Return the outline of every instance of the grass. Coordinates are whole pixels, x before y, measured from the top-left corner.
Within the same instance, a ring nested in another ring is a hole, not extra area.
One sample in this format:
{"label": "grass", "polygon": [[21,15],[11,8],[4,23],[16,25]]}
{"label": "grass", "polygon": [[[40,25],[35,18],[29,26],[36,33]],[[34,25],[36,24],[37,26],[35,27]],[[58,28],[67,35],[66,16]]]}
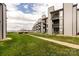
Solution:
{"label": "grass", "polygon": [[77,49],[70,48],[60,45],[46,41],[45,41],[41,39],[35,38],[25,34],[10,33],[8,33],[8,37],[11,37],[12,39],[12,40],[1,42],[0,43],[0,55],[3,56],[78,56],[79,54],[79,50]]}
{"label": "grass", "polygon": [[67,42],[75,44],[79,44],[79,37],[73,37],[63,36],[51,35],[39,33],[28,33],[30,34],[43,37],[50,38],[55,40],[64,41],[62,42]]}

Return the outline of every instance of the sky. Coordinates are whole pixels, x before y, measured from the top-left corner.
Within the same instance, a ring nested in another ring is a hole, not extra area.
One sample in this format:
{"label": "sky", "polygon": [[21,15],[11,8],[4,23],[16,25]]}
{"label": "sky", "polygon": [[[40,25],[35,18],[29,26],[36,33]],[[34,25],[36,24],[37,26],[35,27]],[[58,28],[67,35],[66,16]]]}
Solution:
{"label": "sky", "polygon": [[62,6],[63,2],[66,3],[70,2],[71,3],[76,3],[79,1],[77,0],[73,1],[75,0],[69,0],[71,1],[67,0],[59,0],[61,1],[57,0],[19,0],[21,1],[17,0],[4,0],[1,2],[4,2],[6,4],[8,12],[7,10],[7,19],[8,17],[7,22],[7,30],[10,31],[17,31],[23,29],[27,30],[31,30],[36,21],[40,18],[41,18],[42,15],[44,15],[48,16],[48,7],[53,6],[55,6],[55,9],[59,9],[62,8],[63,4]]}
{"label": "sky", "polygon": [[7,19],[8,17],[7,22],[8,29],[7,27],[8,31],[19,30],[23,29],[30,30],[32,29],[33,25],[38,19],[39,18],[44,14],[46,14],[47,10],[48,4],[38,3],[17,3],[19,4],[15,3],[11,3],[7,4],[7,10],[8,8],[7,15]]}

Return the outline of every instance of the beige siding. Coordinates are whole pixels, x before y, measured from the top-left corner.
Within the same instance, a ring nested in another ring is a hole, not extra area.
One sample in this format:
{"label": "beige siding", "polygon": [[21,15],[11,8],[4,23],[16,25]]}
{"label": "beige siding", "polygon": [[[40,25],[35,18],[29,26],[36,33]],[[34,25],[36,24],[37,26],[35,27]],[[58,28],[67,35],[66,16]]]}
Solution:
{"label": "beige siding", "polygon": [[77,27],[76,29],[77,25],[76,27],[77,22],[76,24],[77,18],[77,5],[73,7],[73,22],[72,26],[74,27],[72,27],[73,31],[73,35],[77,35],[76,34]]}
{"label": "beige siding", "polygon": [[7,22],[6,17],[7,19],[6,14],[6,5],[2,3],[0,5],[0,39],[2,39],[6,38],[7,27],[7,23],[6,20]]}
{"label": "beige siding", "polygon": [[0,39],[2,39],[2,5],[0,5]]}
{"label": "beige siding", "polygon": [[72,3],[65,3],[64,6],[64,35],[70,35],[71,37],[72,33],[72,13],[73,9],[72,11],[73,5]]}
{"label": "beige siding", "polygon": [[79,11],[77,11],[77,33],[79,33]]}
{"label": "beige siding", "polygon": [[63,10],[61,11],[59,11],[59,33],[62,34],[63,34]]}
{"label": "beige siding", "polygon": [[48,27],[48,34],[52,35],[52,30],[53,32],[52,26],[52,22],[51,17],[52,17],[50,13],[52,11],[54,11],[54,6],[50,7],[48,9],[48,21],[47,19]]}

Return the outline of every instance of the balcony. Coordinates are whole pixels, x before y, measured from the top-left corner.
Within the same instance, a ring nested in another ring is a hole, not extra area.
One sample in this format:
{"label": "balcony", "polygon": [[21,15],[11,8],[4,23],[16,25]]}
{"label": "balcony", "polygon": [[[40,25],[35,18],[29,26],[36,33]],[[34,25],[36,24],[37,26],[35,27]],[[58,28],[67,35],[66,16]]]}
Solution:
{"label": "balcony", "polygon": [[52,17],[52,20],[58,20],[60,18],[58,17]]}
{"label": "balcony", "polygon": [[59,24],[52,24],[52,28],[58,28],[59,26]]}
{"label": "balcony", "polygon": [[57,34],[59,33],[59,28],[54,28],[54,33]]}

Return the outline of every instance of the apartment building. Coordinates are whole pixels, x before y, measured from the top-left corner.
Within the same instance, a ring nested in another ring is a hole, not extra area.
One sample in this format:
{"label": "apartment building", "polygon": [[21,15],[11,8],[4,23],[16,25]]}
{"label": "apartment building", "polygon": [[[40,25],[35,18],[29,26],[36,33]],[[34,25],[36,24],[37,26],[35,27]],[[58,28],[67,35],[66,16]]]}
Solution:
{"label": "apartment building", "polygon": [[63,34],[64,33],[63,28],[64,30],[63,26],[64,28],[64,22],[62,21],[64,21],[63,17],[64,19],[63,14],[63,7],[62,9],[54,10],[54,6],[53,6],[49,8],[48,9],[48,34],[52,35],[53,34]]}
{"label": "apartment building", "polygon": [[79,34],[79,9],[77,8],[77,4],[74,5],[73,3],[64,3],[63,6],[63,8],[56,10],[53,8],[56,6],[52,6],[48,8],[48,19],[46,21],[48,22],[46,22],[48,26],[47,29],[46,33],[51,34],[49,35],[56,34],[61,34],[69,36],[75,35]]}
{"label": "apartment building", "polygon": [[42,24],[41,28],[42,32],[41,30],[42,33],[47,33],[47,21],[48,17],[47,17],[44,15],[43,14],[41,21],[41,26]]}
{"label": "apartment building", "polygon": [[[58,34],[71,35],[69,36],[76,35],[79,33],[79,9],[77,9],[77,4],[73,5],[72,3],[64,3],[63,6],[63,8],[58,10],[54,10],[54,7],[50,7],[48,10],[49,14],[48,12],[48,34],[54,34],[52,33]],[[49,10],[52,8],[52,11]],[[51,15],[51,16],[50,17],[50,15]],[[50,23],[51,23],[51,24],[50,25]],[[50,27],[51,27],[51,28],[50,29]]]}
{"label": "apartment building", "polygon": [[[77,35],[79,32],[79,9],[77,8],[77,4],[73,5],[72,3],[65,3],[64,2],[63,7],[62,9],[54,10],[54,7],[50,7],[48,10],[49,14],[48,12],[48,34],[50,34],[50,35],[54,33],[57,34],[63,34],[68,36],[68,35],[72,36],[73,35]],[[49,10],[53,9],[52,10],[52,11]]]}
{"label": "apartment building", "polygon": [[33,29],[32,27],[33,32],[41,32],[42,31],[41,28],[41,18],[39,18],[37,22],[34,24]]}
{"label": "apartment building", "polygon": [[34,32],[47,33],[47,22],[48,16],[47,18],[44,14],[42,17],[38,19],[38,20],[34,25],[32,29]]}
{"label": "apartment building", "polygon": [[6,15],[7,17],[6,12],[6,5],[4,3],[0,3],[0,39],[5,39],[6,38],[7,26],[7,22],[6,17],[7,19]]}

